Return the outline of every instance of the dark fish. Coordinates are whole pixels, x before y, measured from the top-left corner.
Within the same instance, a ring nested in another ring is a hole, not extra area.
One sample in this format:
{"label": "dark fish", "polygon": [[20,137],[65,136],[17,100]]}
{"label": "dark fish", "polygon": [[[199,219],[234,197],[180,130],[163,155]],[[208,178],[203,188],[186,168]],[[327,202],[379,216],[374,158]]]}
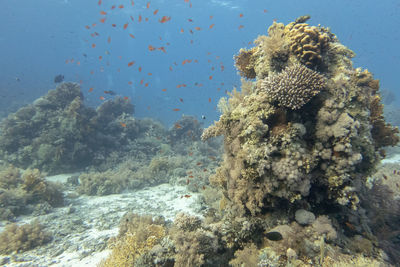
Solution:
{"label": "dark fish", "polygon": [[276,231],[274,231],[266,233],[266,236],[269,240],[274,241],[279,241],[283,239],[283,237],[280,233]]}
{"label": "dark fish", "polygon": [[56,76],[55,75],[54,81],[55,83],[59,83],[63,81],[64,79],[64,75],[60,74]]}
{"label": "dark fish", "polygon": [[103,92],[106,94],[113,95],[117,95],[116,94],[114,91],[110,90],[106,91]]}

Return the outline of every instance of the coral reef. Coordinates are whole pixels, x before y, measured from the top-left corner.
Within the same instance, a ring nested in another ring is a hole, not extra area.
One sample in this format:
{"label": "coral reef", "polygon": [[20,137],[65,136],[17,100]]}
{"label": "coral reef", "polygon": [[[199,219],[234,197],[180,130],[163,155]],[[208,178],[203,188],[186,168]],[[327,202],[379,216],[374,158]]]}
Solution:
{"label": "coral reef", "polygon": [[0,254],[8,254],[14,252],[21,252],[26,251],[49,242],[52,238],[50,234],[44,231],[42,226],[35,220],[32,224],[26,224],[19,226],[15,224],[10,224],[5,227],[4,231],[0,233]]}
{"label": "coral reef", "polygon": [[79,170],[91,164],[100,164],[102,158],[114,151],[118,151],[131,140],[134,140],[138,132],[137,122],[130,116],[134,110],[133,106],[129,101],[119,97],[106,101],[96,110],[83,105],[83,95],[78,84],[72,83],[62,83],[54,90],[50,90],[47,95],[38,99],[32,104],[19,109],[16,113],[10,114],[0,125],[1,132],[0,139],[0,154],[5,161],[22,168],[35,168],[52,173],[59,173],[67,171]]}
{"label": "coral reef", "polygon": [[62,206],[64,203],[64,198],[59,185],[45,180],[40,172],[36,169],[32,170],[28,169],[21,174],[20,170],[11,165],[5,165],[0,167],[0,219],[9,220],[14,220],[16,216],[23,214],[31,213],[34,209],[35,204],[40,210],[40,205],[55,207]]}
{"label": "coral reef", "polygon": [[[223,98],[218,105],[222,113],[218,121],[202,133],[203,140],[222,135],[224,139],[224,161],[210,178],[211,184],[218,187],[222,194],[220,202],[219,217],[224,225],[223,237],[228,247],[255,255],[254,246],[249,250],[242,250],[254,243],[269,256],[264,259],[265,264],[260,266],[280,265],[291,257],[296,264],[311,262],[320,264],[329,253],[341,254],[338,244],[346,243],[349,250],[382,260],[377,249],[373,245],[375,238],[371,231],[372,221],[365,216],[366,197],[369,193],[367,178],[376,171],[377,165],[384,155],[383,147],[395,145],[399,141],[398,129],[385,122],[379,95],[379,82],[366,70],[352,68],[351,58],[355,55],[352,51],[341,44],[328,28],[311,26],[305,23],[307,16],[286,25],[274,22],[268,31],[268,36],[259,36],[255,42],[257,46],[247,51],[242,49],[236,59],[236,65],[243,77],[257,79],[250,85],[242,81],[242,92],[234,92],[229,99]],[[284,236],[282,241],[268,240],[268,235],[273,230]],[[257,233],[264,228],[262,247]],[[362,240],[362,248],[350,245],[358,242],[353,240]],[[343,229],[344,235],[337,236],[335,229]],[[238,251],[236,264],[240,264],[242,256]],[[290,223],[294,218],[303,224]],[[255,75],[247,74],[254,70]],[[281,228],[273,228],[280,224]]]}

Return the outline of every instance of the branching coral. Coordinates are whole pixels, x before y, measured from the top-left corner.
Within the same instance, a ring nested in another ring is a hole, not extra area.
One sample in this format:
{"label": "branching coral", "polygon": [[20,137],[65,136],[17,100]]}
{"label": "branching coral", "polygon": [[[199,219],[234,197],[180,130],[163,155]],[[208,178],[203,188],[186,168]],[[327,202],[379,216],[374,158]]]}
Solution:
{"label": "branching coral", "polygon": [[0,233],[0,254],[8,254],[14,252],[21,252],[26,251],[46,243],[51,240],[51,235],[43,230],[43,226],[36,221],[32,223],[19,226],[15,224],[10,224],[6,226],[4,231]]}
{"label": "branching coral", "polygon": [[281,73],[274,75],[272,75],[263,80],[261,85],[261,89],[266,90],[270,98],[281,106],[293,109],[299,109],[308,102],[324,88],[325,84],[325,78],[318,73],[300,64],[296,64],[286,68]]}
{"label": "branching coral", "polygon": [[144,255],[150,251],[155,245],[157,245],[166,234],[166,230],[162,222],[153,221],[151,216],[143,216],[143,217],[133,214],[127,214],[122,219],[120,232],[117,238],[113,239],[111,242],[112,253],[106,260],[102,261],[100,265],[101,267],[116,266],[137,266],[136,262]]}

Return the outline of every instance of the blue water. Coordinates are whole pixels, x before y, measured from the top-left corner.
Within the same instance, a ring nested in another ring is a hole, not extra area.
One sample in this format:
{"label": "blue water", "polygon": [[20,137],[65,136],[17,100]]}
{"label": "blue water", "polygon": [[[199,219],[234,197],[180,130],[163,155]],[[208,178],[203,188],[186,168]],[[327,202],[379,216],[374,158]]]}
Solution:
{"label": "blue water", "polygon": [[[328,26],[341,42],[356,52],[355,65],[367,68],[381,81],[381,88],[394,91],[400,99],[398,76],[400,72],[400,50],[398,46],[400,39],[400,2],[395,0],[376,1],[368,0],[343,0],[327,1],[315,0],[301,1],[223,0],[192,0],[188,3],[183,0],[134,1],[133,7],[130,0],[105,0],[99,5],[97,0],[0,0],[0,106],[26,104],[55,88],[54,75],[63,74],[66,81],[73,81],[81,83],[87,105],[98,106],[102,101],[100,97],[111,98],[103,90],[112,90],[121,95],[130,97],[136,108],[136,116],[157,118],[170,125],[184,114],[206,116],[205,127],[219,117],[216,107],[218,100],[234,87],[240,85],[240,79],[233,65],[233,56],[243,47],[251,47],[251,43],[259,34],[264,34],[274,19],[287,24],[302,15],[311,14],[310,24]],[[149,51],[148,45],[166,48],[166,54],[160,50]],[[170,16],[171,20],[164,23],[158,21],[164,16]],[[186,59],[192,59],[191,63],[181,64]],[[129,61],[135,61],[134,66],[128,67]],[[124,23],[129,23],[127,29],[123,30]],[[142,15],[142,22],[138,22],[138,15]],[[180,84],[186,84],[186,87],[176,88]],[[101,15],[99,11],[105,11],[108,15]],[[99,22],[101,18],[107,18],[104,23]],[[152,14],[158,8],[158,14]],[[210,24],[216,25],[210,30]],[[125,8],[118,8],[122,3]],[[128,34],[134,34],[134,39]],[[139,65],[143,71],[138,71]]]}

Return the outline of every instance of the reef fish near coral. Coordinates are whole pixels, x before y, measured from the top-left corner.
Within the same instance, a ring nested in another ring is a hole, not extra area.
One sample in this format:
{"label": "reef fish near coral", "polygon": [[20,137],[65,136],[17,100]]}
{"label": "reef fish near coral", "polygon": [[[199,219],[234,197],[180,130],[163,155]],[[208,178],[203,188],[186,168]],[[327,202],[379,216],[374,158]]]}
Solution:
{"label": "reef fish near coral", "polygon": [[56,75],[54,79],[54,83],[61,83],[64,79],[64,75],[60,74],[58,75]]}

